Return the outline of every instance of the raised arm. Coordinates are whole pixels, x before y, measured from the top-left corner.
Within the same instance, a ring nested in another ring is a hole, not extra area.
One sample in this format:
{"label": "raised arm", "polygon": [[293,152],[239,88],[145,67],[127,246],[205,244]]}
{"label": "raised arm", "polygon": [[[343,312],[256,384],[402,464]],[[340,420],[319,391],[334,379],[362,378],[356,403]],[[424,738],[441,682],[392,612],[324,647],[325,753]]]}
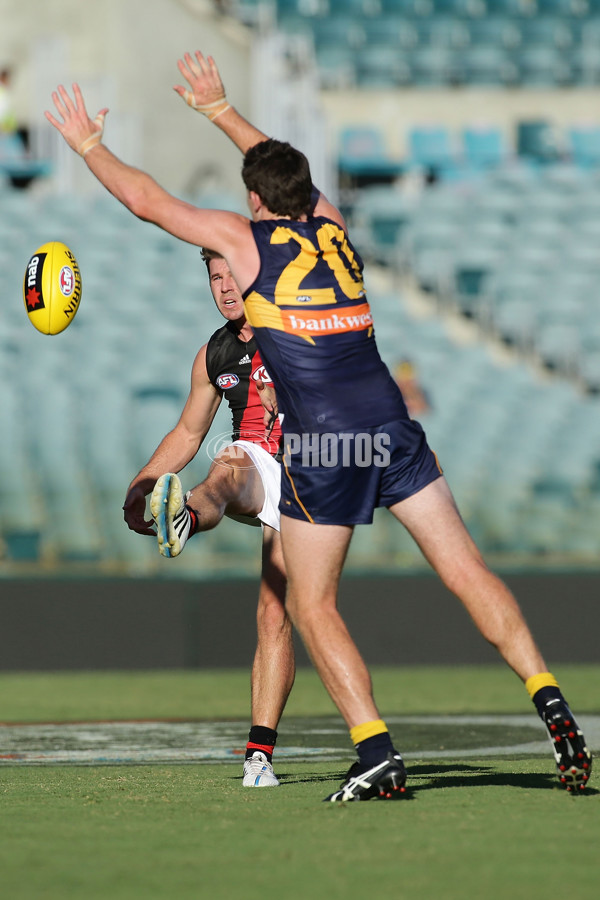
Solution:
{"label": "raised arm", "polygon": [[253,258],[254,247],[248,218],[228,211],[200,209],[169,194],[148,174],[121,161],[102,143],[104,120],[108,110],[104,108],[93,121],[89,116],[78,84],[73,84],[73,100],[62,84],[52,96],[59,118],[46,111],[46,118],[62,135],[69,146],[83,157],[90,170],[113,195],[139,218],[152,222],[178,238],[199,246],[209,246],[228,259],[239,285],[244,289],[255,277],[258,264],[258,254]]}
{"label": "raised arm", "polygon": [[179,420],[176,425],[163,439],[147,463],[134,478],[128,487],[125,502],[123,507],[125,520],[130,529],[142,534],[154,535],[153,520],[146,519],[146,497],[153,489],[158,477],[167,472],[179,472],[194,458],[208,432],[221,401],[221,396],[209,380],[206,365],[206,345],[204,345],[196,356],[192,370],[190,391]]}
{"label": "raised arm", "polygon": [[269,138],[266,135],[246,120],[227,100],[224,87],[216,64],[212,56],[204,57],[200,51],[196,51],[193,57],[190,53],[185,53],[183,59],[178,60],[177,64],[181,74],[189,84],[189,90],[179,84],[173,88],[190,107],[203,114],[226,134],[243,154],[254,145]]}
{"label": "raised arm", "polygon": [[[188,52],[177,63],[180,72],[189,85],[189,90],[179,84],[173,88],[191,108],[203,114],[226,134],[244,155],[256,143],[269,139],[266,135],[241,116],[227,99],[224,87],[216,64],[212,56],[204,57],[200,51],[196,51],[193,56]],[[324,216],[338,222],[347,231],[346,224],[339,211],[322,193],[318,192],[313,213],[318,216]]]}

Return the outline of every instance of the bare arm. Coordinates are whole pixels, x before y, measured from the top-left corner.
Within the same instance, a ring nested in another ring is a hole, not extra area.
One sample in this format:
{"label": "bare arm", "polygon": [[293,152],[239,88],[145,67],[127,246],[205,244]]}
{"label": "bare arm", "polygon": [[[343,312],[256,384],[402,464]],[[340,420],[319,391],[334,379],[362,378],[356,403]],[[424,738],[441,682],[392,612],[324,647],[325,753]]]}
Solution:
{"label": "bare arm", "polygon": [[102,110],[94,120],[89,119],[79,87],[75,84],[73,88],[74,102],[62,85],[51,95],[62,122],[46,111],[46,118],[62,135],[69,146],[81,155],[94,175],[114,196],[139,218],[150,221],[182,240],[201,246],[209,246],[227,258],[242,290],[253,280],[258,269],[258,253],[252,240],[249,218],[231,212],[200,209],[169,194],[148,174],[122,162],[101,142],[106,109]]}
{"label": "bare arm", "polygon": [[130,529],[142,534],[154,535],[153,520],[146,520],[146,497],[153,489],[158,477],[167,472],[179,472],[194,458],[208,432],[221,401],[221,396],[209,380],[206,365],[206,344],[198,353],[192,369],[191,388],[180,418],[174,429],[165,436],[147,463],[134,478],[128,487],[124,507],[124,517]]}
{"label": "bare arm", "polygon": [[[268,139],[266,135],[249,122],[227,101],[224,87],[216,64],[212,56],[204,57],[200,51],[196,51],[194,56],[187,52],[177,63],[180,72],[189,84],[189,90],[178,84],[174,89],[190,107],[202,113],[224,132],[243,154],[258,143]],[[337,222],[347,231],[345,222],[339,210],[320,192],[313,211],[315,215],[329,218]]]}

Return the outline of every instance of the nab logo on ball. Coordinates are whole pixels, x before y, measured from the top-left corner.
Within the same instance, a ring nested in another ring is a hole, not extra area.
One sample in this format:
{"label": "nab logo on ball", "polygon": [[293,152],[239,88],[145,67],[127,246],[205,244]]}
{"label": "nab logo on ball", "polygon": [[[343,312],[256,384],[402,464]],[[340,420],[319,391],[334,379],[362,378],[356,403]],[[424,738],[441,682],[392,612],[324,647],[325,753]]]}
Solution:
{"label": "nab logo on ball", "polygon": [[72,321],[79,307],[82,289],[82,283],[79,267],[73,252],[62,242],[49,242],[38,249],[27,264],[23,287],[23,297],[26,311],[31,322],[37,330],[44,334],[53,335],[62,332]]}
{"label": "nab logo on ball", "polygon": [[239,382],[239,379],[237,375],[231,373],[221,374],[223,375],[218,376],[217,381],[218,386],[223,390],[226,390],[236,386]]}

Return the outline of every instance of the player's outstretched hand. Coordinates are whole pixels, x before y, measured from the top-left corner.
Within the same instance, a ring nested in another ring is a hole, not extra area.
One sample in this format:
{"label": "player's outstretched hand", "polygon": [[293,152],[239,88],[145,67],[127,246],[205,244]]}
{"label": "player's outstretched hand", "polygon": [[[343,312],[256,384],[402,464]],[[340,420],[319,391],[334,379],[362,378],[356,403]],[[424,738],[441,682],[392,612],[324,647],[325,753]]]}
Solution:
{"label": "player's outstretched hand", "polygon": [[52,93],[52,98],[58,114],[62,117],[62,122],[57,119],[50,112],[45,111],[46,118],[61,134],[71,148],[83,156],[94,146],[101,141],[104,125],[104,120],[109,108],[102,109],[93,120],[89,118],[80,89],[77,84],[73,84],[74,102],[63,85],[59,85],[57,91]]}
{"label": "player's outstretched hand", "polygon": [[145,535],[156,536],[156,532],[153,519],[145,520],[146,508],[146,496],[143,489],[140,485],[136,485],[129,490],[123,507],[124,513],[124,519],[130,529],[137,533]]}
{"label": "player's outstretched hand", "polygon": [[190,53],[185,53],[183,59],[178,60],[177,64],[181,74],[189,84],[190,90],[180,85],[174,86],[175,90],[189,106],[205,114],[209,119],[213,120],[230,105],[226,101],[225,91],[216,65],[211,55],[205,58],[200,51],[196,51],[193,57]]}

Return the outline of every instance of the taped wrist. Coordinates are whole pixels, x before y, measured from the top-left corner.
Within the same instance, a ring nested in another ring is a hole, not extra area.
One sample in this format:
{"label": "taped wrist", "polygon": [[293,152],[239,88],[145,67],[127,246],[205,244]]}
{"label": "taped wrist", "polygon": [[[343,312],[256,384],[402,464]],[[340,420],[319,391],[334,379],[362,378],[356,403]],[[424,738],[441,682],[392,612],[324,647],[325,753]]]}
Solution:
{"label": "taped wrist", "polygon": [[78,153],[83,157],[95,146],[100,143],[103,135],[105,114],[99,114],[93,121],[99,126],[99,130],[90,136],[82,142],[78,149]]}
{"label": "taped wrist", "polygon": [[202,105],[195,102],[193,93],[186,90],[182,96],[188,106],[206,116],[211,122],[231,107],[225,96],[209,104]]}

